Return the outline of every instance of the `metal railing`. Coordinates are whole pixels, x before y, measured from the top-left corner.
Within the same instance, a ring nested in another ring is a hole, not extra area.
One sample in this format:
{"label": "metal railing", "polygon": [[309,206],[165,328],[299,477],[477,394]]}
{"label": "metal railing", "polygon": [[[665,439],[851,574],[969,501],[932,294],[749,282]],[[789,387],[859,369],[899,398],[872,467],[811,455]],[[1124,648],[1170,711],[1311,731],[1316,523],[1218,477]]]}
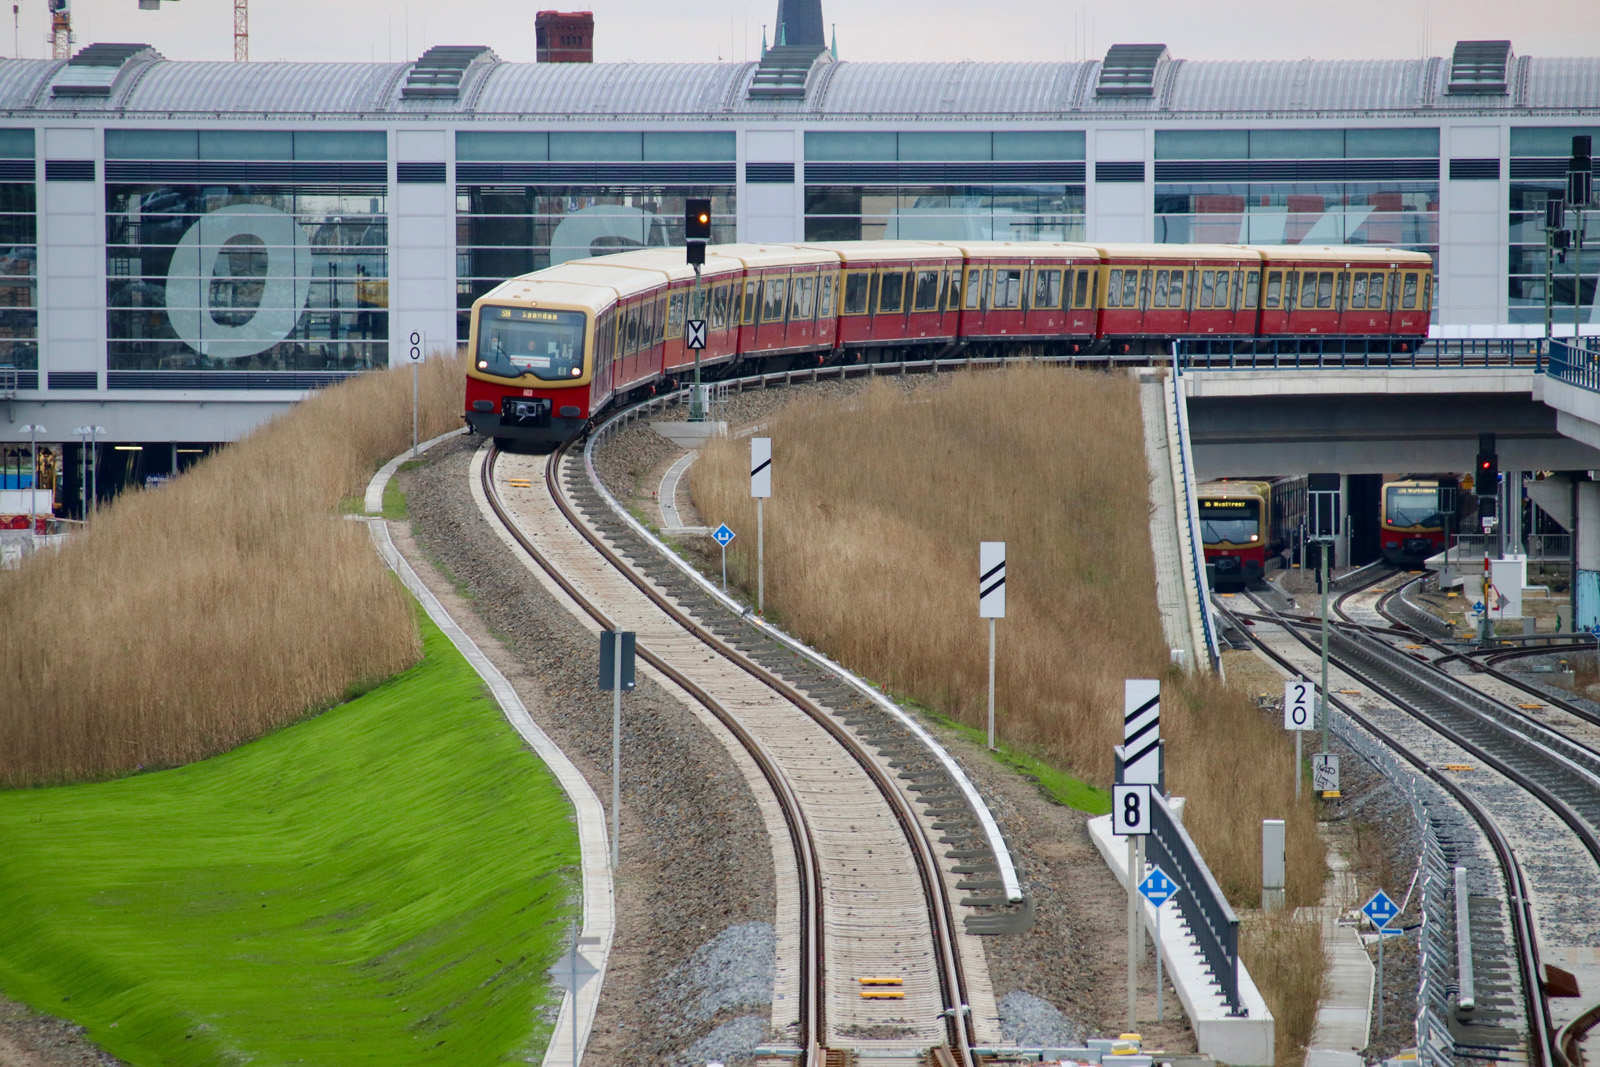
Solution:
{"label": "metal railing", "polygon": [[1200,531],[1195,487],[1196,481],[1191,463],[1191,449],[1186,412],[1186,401],[1181,379],[1181,371],[1175,359],[1169,391],[1178,428],[1178,455],[1182,485],[1182,517],[1177,520],[1189,526],[1190,554],[1186,564],[1190,571],[1199,602],[1197,606],[1201,620],[1204,640],[1212,670],[1220,675],[1222,671],[1220,639],[1211,613],[1210,592],[1204,557],[1203,538]]}
{"label": "metal railing", "polygon": [[[1480,562],[1485,554],[1496,556],[1500,549],[1499,535],[1469,534],[1455,534],[1450,537],[1446,563],[1467,563]],[[1568,562],[1571,557],[1571,535],[1567,533],[1546,533],[1542,534],[1529,534],[1524,538],[1527,558],[1531,561]]]}
{"label": "metal railing", "polygon": [[1548,357],[1541,365],[1541,371],[1551,378],[1592,391],[1600,392],[1600,352],[1586,344],[1582,345],[1551,340]]}
{"label": "metal railing", "polygon": [[1196,942],[1206,966],[1232,1016],[1245,1017],[1248,1013],[1239,996],[1238,969],[1238,918],[1180,822],[1174,817],[1164,798],[1152,789],[1151,833],[1146,840],[1146,860],[1160,866],[1181,887],[1175,898],[1182,919]]}
{"label": "metal railing", "polygon": [[1291,339],[1181,339],[1176,342],[1179,366],[1189,370],[1248,370],[1524,368],[1536,372],[1544,360],[1545,339],[1463,338],[1426,340],[1413,344],[1386,339],[1362,340],[1304,337]]}

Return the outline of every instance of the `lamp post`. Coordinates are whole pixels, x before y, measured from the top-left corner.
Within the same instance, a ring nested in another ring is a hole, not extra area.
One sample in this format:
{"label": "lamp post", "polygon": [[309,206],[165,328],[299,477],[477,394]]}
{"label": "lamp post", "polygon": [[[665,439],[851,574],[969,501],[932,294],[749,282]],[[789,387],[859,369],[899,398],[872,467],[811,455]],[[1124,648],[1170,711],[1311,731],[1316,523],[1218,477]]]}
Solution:
{"label": "lamp post", "polygon": [[38,475],[37,434],[49,432],[37,423],[22,427],[22,431],[30,434],[31,458],[31,472],[29,488],[29,554],[36,552],[36,499]]}
{"label": "lamp post", "polygon": [[85,475],[82,485],[84,496],[84,521],[87,522],[90,512],[95,506],[97,498],[97,464],[95,460],[95,438],[108,433],[103,426],[89,425],[75,428],[72,433],[84,441],[84,471]]}

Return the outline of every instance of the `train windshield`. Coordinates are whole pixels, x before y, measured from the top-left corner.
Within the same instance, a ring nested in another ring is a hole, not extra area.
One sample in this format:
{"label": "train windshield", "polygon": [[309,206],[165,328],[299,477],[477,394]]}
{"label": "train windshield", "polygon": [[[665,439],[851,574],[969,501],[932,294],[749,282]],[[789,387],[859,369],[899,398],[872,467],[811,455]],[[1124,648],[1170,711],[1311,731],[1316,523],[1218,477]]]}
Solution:
{"label": "train windshield", "polygon": [[1441,490],[1433,486],[1388,486],[1385,495],[1385,518],[1387,526],[1400,527],[1420,527],[1440,529],[1446,524],[1440,504]]}
{"label": "train windshield", "polygon": [[1198,509],[1203,541],[1208,545],[1220,543],[1243,544],[1260,543],[1260,501],[1241,499],[1200,499]]}
{"label": "train windshield", "polygon": [[491,363],[507,361],[524,372],[546,381],[573,380],[583,374],[586,315],[576,311],[551,311],[518,307],[483,306],[480,311],[477,359]]}

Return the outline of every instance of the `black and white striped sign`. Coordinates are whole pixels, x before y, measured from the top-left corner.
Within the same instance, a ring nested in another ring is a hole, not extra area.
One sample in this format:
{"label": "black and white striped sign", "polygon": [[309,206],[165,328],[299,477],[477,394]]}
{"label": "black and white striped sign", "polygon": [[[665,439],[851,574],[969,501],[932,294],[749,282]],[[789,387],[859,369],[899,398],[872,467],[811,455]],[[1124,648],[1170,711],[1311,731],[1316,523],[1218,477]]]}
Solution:
{"label": "black and white striped sign", "polygon": [[979,610],[981,618],[1005,618],[1005,564],[1006,542],[980,542]]}
{"label": "black and white striped sign", "polygon": [[1160,781],[1159,680],[1125,680],[1124,723],[1124,740],[1121,751],[1124,770],[1122,779],[1123,783],[1159,785]]}
{"label": "black and white striped sign", "polygon": [[691,350],[703,350],[707,343],[707,334],[706,319],[687,319],[686,324],[686,347]]}
{"label": "black and white striped sign", "polygon": [[771,470],[772,450],[770,438],[752,437],[751,442],[751,498],[768,498],[772,497],[771,480]]}

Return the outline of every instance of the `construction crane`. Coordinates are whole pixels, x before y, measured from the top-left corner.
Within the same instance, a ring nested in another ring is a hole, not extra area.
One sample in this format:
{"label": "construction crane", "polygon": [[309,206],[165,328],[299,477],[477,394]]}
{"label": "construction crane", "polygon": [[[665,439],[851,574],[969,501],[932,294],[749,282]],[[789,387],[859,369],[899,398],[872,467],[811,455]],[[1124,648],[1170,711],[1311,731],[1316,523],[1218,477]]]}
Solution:
{"label": "construction crane", "polygon": [[[248,61],[248,0],[234,0],[233,15],[234,61],[239,62]],[[139,0],[139,7],[144,10],[159,10],[161,0]],[[49,0],[53,11],[57,3],[65,5],[69,0]]]}
{"label": "construction crane", "polygon": [[48,7],[51,19],[50,36],[52,47],[52,55],[54,59],[65,60],[70,58],[71,44],[70,0],[48,0]]}

